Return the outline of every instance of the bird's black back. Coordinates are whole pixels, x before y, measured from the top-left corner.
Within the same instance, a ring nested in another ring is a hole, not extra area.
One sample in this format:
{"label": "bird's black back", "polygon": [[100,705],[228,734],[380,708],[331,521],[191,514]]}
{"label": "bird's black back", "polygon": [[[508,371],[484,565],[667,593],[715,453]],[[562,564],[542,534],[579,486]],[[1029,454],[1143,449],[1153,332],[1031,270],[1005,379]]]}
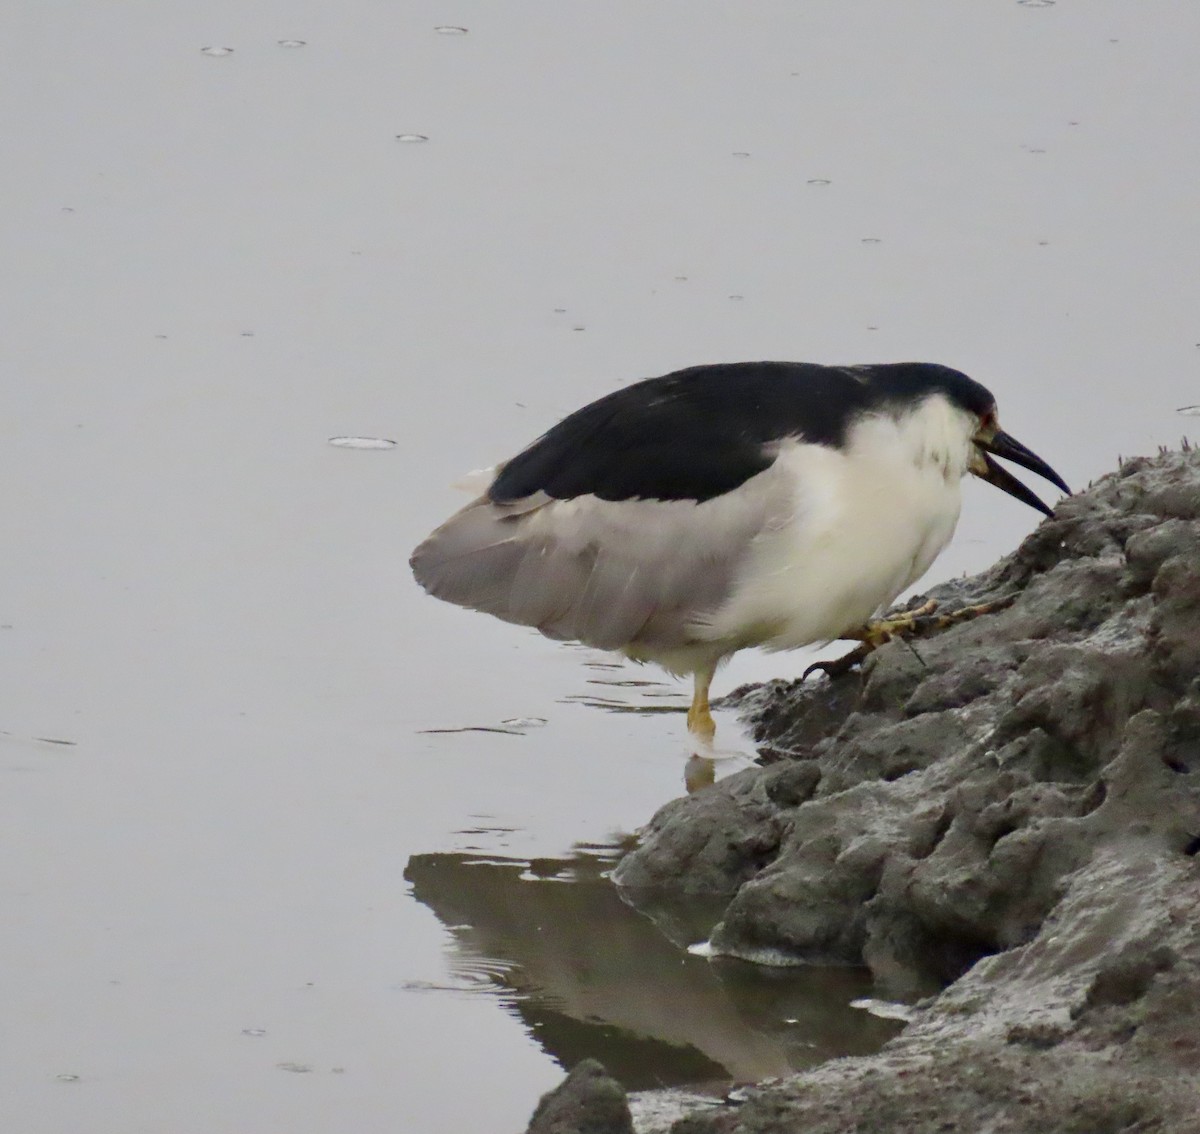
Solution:
{"label": "bird's black back", "polygon": [[635,498],[703,501],[727,493],[771,464],[776,456],[774,443],[789,437],[824,446],[841,446],[852,423],[863,414],[911,404],[928,394],[939,393],[981,417],[994,403],[989,391],[958,371],[932,364],[909,363],[848,367],[786,362],[756,362],[697,366],[642,381],[613,392],[572,413],[502,467],[487,494],[496,503],[515,501],[540,491],[559,500],[590,494],[611,501]]}

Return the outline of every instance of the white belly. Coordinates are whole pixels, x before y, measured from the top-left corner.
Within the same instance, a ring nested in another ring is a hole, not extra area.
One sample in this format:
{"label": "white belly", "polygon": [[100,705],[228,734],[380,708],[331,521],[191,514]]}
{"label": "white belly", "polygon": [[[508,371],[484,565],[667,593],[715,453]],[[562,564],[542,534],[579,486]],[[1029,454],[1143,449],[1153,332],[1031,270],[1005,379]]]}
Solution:
{"label": "white belly", "polygon": [[904,447],[875,439],[848,452],[789,441],[775,464],[786,475],[791,497],[777,522],[756,537],[728,599],[706,623],[704,639],[783,650],[830,640],[861,626],[922,576],[953,535],[961,505],[961,469],[932,461],[914,461]]}

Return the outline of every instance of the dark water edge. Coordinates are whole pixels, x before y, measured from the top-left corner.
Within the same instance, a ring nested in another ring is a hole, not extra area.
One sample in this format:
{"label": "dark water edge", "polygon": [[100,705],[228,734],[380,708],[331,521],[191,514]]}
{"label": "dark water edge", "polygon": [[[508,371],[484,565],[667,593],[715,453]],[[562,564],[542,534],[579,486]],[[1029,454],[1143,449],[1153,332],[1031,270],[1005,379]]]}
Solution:
{"label": "dark water edge", "polygon": [[449,967],[455,979],[442,992],[493,996],[501,1007],[521,1020],[531,1037],[565,1069],[588,1057],[598,1059],[629,1090],[769,1077],[807,1068],[838,1056],[874,1052],[901,1027],[849,1005],[852,1000],[869,995],[872,983],[866,970],[847,967],[766,967],[690,953],[687,947],[705,942],[724,904],[716,898],[675,898],[633,908],[607,876],[622,850],[619,846],[578,848],[564,859],[519,860],[460,853],[415,855],[404,873],[415,897],[434,912],[450,934]]}

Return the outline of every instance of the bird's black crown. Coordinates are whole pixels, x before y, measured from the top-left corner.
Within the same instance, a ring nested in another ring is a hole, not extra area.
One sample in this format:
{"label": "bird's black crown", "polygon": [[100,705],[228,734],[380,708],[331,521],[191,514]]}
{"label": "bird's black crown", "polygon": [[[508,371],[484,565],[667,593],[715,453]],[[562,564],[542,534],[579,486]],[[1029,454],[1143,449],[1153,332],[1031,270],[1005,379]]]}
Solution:
{"label": "bird's black crown", "polygon": [[930,394],[941,393],[956,405],[982,418],[996,405],[991,393],[982,385],[961,372],[942,365],[929,363],[875,364],[851,369],[863,371],[870,384],[880,395],[882,400],[908,403]]}

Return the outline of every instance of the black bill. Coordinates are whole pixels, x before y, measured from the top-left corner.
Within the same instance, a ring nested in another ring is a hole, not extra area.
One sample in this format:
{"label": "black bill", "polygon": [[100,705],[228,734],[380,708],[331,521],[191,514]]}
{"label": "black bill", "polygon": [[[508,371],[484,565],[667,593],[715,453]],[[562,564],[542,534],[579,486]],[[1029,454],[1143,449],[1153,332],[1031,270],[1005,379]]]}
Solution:
{"label": "black bill", "polygon": [[984,460],[988,471],[980,477],[1049,517],[1053,511],[1021,482],[991,458],[991,454],[1013,462],[1035,473],[1054,484],[1069,495],[1070,489],[1058,474],[1045,462],[1030,450],[1003,431],[998,431],[990,441],[977,443],[984,451]]}

